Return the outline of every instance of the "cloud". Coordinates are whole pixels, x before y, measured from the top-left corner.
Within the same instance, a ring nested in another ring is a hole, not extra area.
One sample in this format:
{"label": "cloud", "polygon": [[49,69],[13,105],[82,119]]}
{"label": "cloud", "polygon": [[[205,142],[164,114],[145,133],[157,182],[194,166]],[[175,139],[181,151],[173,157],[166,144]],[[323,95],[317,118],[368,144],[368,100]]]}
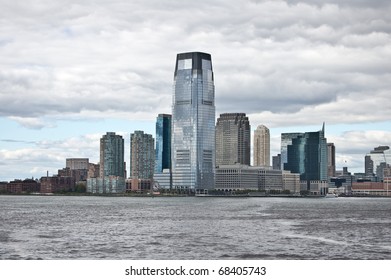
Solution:
{"label": "cloud", "polygon": [[53,125],[49,124],[47,124],[40,119],[39,118],[27,117],[22,117],[10,116],[9,119],[10,119],[17,122],[18,123],[23,127],[33,129],[37,129],[37,130],[41,129],[45,127],[53,127]]}
{"label": "cloud", "polygon": [[[5,166],[0,169],[0,181],[5,180],[11,180],[15,178],[25,177],[27,178],[32,176],[38,178],[45,175],[47,170],[52,174],[57,174],[57,170],[65,167],[66,158],[73,158],[77,157],[84,158],[89,158],[91,163],[95,163],[99,162],[99,140],[102,134],[89,134],[57,140],[43,140],[34,142],[34,145],[30,147],[0,149],[0,165]],[[2,141],[19,143],[24,141],[4,139]]]}
{"label": "cloud", "polygon": [[[79,121],[84,123],[109,120],[132,121],[154,121],[158,113],[171,111],[173,74],[176,54],[181,52],[200,51],[211,53],[216,89],[216,114],[231,112],[246,112],[253,126],[263,123],[271,129],[291,126],[329,124],[359,124],[391,121],[391,108],[389,100],[391,93],[391,5],[390,1],[348,0],[279,0],[275,1],[251,0],[243,1],[223,0],[177,1],[172,0],[130,1],[82,1],[64,0],[60,1],[41,1],[23,5],[18,1],[1,1],[0,22],[0,119],[11,120],[35,135],[34,139],[47,139],[26,144],[34,146],[23,149],[1,149],[0,163],[6,163],[7,169],[2,167],[0,177],[10,176],[12,168],[19,170],[20,166],[37,176],[49,169],[53,173],[64,166],[66,157],[90,157],[93,162],[98,162],[99,139],[104,132],[87,136],[69,136],[47,137],[47,132],[58,131],[60,125]],[[359,170],[365,153],[374,146],[390,143],[389,135],[352,131],[327,137],[337,143],[339,165],[350,162]],[[20,138],[7,133],[2,142]],[[272,143],[274,152],[279,150],[279,140]]]}
{"label": "cloud", "polygon": [[[106,113],[135,120],[141,115],[152,121],[162,106],[166,111],[171,105],[173,71],[176,52],[200,50],[212,53],[215,76],[217,108],[218,112],[243,111],[252,114],[263,114],[270,112],[274,115],[285,113],[299,114],[302,120],[307,109],[316,106],[333,106],[341,99],[353,106],[363,92],[375,100],[381,100],[383,94],[390,94],[390,79],[389,50],[391,43],[390,4],[385,1],[345,1],[244,1],[239,4],[233,1],[201,1],[184,5],[175,1],[135,1],[99,2],[51,1],[45,5],[37,3],[25,6],[9,2],[0,13],[2,17],[0,49],[0,102],[8,105],[0,110],[0,116],[11,116],[23,125],[38,128],[45,126],[41,117],[68,116],[73,119],[89,111],[92,118],[104,118]],[[378,114],[384,120],[389,120],[388,110],[383,105]],[[356,121],[358,114],[350,114],[348,122]],[[371,114],[360,113],[360,118],[372,119]]]}
{"label": "cloud", "polygon": [[15,143],[31,144],[35,144],[37,142],[31,141],[18,140],[12,139],[0,139],[0,142]]}

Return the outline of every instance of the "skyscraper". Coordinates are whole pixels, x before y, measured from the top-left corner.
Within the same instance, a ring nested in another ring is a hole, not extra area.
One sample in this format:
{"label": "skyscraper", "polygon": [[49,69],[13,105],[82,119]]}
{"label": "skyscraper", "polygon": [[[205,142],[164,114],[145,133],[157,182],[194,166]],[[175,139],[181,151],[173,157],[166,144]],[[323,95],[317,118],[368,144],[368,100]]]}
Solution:
{"label": "skyscraper", "polygon": [[336,168],[335,155],[335,147],[334,143],[327,143],[327,150],[328,168],[328,177],[335,177]]}
{"label": "skyscraper", "polygon": [[[300,180],[307,181],[308,187],[311,181],[327,181],[327,140],[324,136],[324,124],[322,130],[316,132],[294,133],[288,138],[286,133],[284,139],[286,140],[290,137],[291,143],[286,146],[287,156],[287,160],[284,164],[284,170],[288,170],[294,173],[300,173]],[[281,137],[282,141],[283,137]]]}
{"label": "skyscraper", "polygon": [[214,188],[215,158],[215,101],[214,78],[212,68],[211,55],[206,53],[196,52],[182,53],[177,55],[174,77],[172,111],[172,170],[173,188],[188,189],[192,191],[197,191]]}
{"label": "skyscraper", "polygon": [[281,166],[281,170],[284,170],[284,164],[286,164],[288,160],[288,146],[292,144],[292,140],[300,136],[300,137],[304,135],[304,133],[300,133],[294,132],[296,133],[281,133],[281,161],[280,159]]}
{"label": "skyscraper", "polygon": [[270,166],[270,133],[269,129],[265,126],[260,124],[254,132],[253,151],[253,165],[256,166]]}
{"label": "skyscraper", "polygon": [[281,154],[277,154],[277,155],[272,157],[272,166],[273,170],[281,170]]}
{"label": "skyscraper", "polygon": [[154,140],[151,134],[146,134],[142,131],[136,131],[130,135],[130,177],[133,179],[153,179],[155,157],[154,144]]}
{"label": "skyscraper", "polygon": [[221,115],[217,120],[216,129],[216,165],[230,165],[238,163],[250,165],[250,126],[248,118],[244,113],[226,113]]}
{"label": "skyscraper", "polygon": [[124,141],[123,136],[117,135],[113,132],[107,132],[100,140],[100,177],[103,178],[109,176],[114,176],[125,177],[124,149]]}
{"label": "skyscraper", "polygon": [[172,116],[167,114],[159,114],[156,121],[156,138],[155,161],[155,173],[162,173],[163,169],[171,169],[171,122]]}

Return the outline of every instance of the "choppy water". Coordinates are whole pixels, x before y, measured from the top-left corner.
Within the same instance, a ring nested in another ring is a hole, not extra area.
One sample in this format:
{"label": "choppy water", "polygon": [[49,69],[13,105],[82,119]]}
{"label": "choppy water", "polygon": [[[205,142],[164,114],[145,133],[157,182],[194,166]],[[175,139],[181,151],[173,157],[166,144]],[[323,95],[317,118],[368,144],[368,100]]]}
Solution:
{"label": "choppy water", "polygon": [[161,198],[100,197],[20,196],[0,196],[0,259],[178,259],[391,259],[391,199],[363,198],[312,199],[294,198],[210,198],[188,197]]}

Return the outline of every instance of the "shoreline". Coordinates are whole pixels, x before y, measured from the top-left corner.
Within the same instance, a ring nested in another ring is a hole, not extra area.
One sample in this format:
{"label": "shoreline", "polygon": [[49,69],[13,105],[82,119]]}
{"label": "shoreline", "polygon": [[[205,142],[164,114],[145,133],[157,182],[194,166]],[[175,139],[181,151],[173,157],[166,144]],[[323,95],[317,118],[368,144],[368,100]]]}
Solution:
{"label": "shoreline", "polygon": [[341,196],[329,197],[321,195],[305,195],[283,194],[247,194],[229,195],[207,194],[198,195],[192,194],[191,195],[187,194],[138,194],[132,193],[110,194],[74,193],[0,193],[0,196],[45,196],[49,197],[56,196],[83,197],[130,197],[128,198],[139,197],[151,198],[160,197],[186,197],[209,198],[328,198],[326,199],[335,198],[333,199],[340,198],[391,198],[390,196],[379,196],[369,195],[363,196],[351,195],[349,196],[345,195]]}

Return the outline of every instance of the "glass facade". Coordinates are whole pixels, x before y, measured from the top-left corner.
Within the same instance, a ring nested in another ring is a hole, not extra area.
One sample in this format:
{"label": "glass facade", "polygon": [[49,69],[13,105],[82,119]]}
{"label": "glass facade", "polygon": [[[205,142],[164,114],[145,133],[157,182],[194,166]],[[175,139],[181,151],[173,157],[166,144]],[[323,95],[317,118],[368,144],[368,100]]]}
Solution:
{"label": "glass facade", "polygon": [[303,133],[282,133],[281,136],[281,154],[280,158],[281,170],[284,170],[284,164],[287,163],[288,159],[288,146],[292,144],[292,139],[296,138],[303,135]]}
{"label": "glass facade", "polygon": [[117,135],[113,132],[107,132],[100,140],[100,177],[102,178],[108,176],[114,176],[125,177],[124,149],[124,141],[123,136]]}
{"label": "glass facade", "polygon": [[[324,125],[322,130],[317,132],[296,133],[290,134],[285,134],[281,138],[284,142],[286,146],[284,152],[286,156],[286,160],[283,164],[284,170],[288,170],[294,173],[300,173],[300,180],[309,182],[310,181],[327,181],[327,166],[328,162],[327,157],[327,140],[324,136]],[[281,155],[283,154],[283,150],[281,150]]]}
{"label": "glass facade", "polygon": [[171,169],[171,122],[172,116],[167,114],[159,114],[156,121],[156,138],[155,161],[155,173],[162,173],[164,169]]}
{"label": "glass facade", "polygon": [[196,190],[214,189],[215,149],[215,98],[214,79],[210,54],[196,52],[177,54],[174,78],[173,91],[172,114],[172,150],[171,154],[172,164],[172,172],[173,188]]}

